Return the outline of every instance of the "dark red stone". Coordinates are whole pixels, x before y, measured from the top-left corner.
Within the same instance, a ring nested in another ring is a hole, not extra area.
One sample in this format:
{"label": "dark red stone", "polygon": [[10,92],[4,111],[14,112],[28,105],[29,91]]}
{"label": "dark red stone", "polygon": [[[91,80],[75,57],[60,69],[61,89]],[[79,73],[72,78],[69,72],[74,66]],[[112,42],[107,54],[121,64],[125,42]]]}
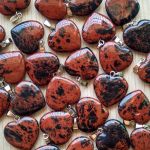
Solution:
{"label": "dark red stone", "polygon": [[133,92],[132,92],[127,95],[120,103],[118,107],[119,114],[123,119],[128,121],[132,121],[132,120],[136,122],[136,123],[143,124],[147,123],[150,119],[150,103],[148,99],[142,91],[138,90]]}
{"label": "dark red stone", "polygon": [[22,81],[25,75],[25,64],[24,57],[20,52],[14,51],[16,52],[9,52],[0,54],[0,75],[3,79],[4,77],[5,82],[10,83],[14,83],[12,84]]}
{"label": "dark red stone", "polygon": [[123,25],[127,23],[128,23],[135,18],[138,13],[140,9],[140,6],[138,1],[136,0],[106,0],[105,7],[106,5],[106,10],[108,14],[108,15],[115,24],[119,26]]}
{"label": "dark red stone", "polygon": [[129,150],[130,145],[130,141],[128,133],[125,127],[122,123],[117,120],[111,119],[113,120],[108,120],[102,127],[102,132],[100,132],[97,136],[96,141],[96,145],[98,149],[99,150]]}
{"label": "dark red stone", "polygon": [[0,3],[0,13],[4,15],[13,15],[18,11],[20,11],[27,8],[29,5],[31,1],[32,0],[1,0]]}
{"label": "dark red stone", "polygon": [[45,145],[47,146],[43,146],[36,149],[37,150],[60,150],[57,146],[51,145]]}
{"label": "dark red stone", "polygon": [[99,69],[98,62],[96,57],[92,51],[89,48],[85,47],[87,48],[83,48],[73,53],[66,59],[65,64],[65,69],[67,73],[73,76],[81,77],[84,80],[89,80],[95,78],[98,73]]}
{"label": "dark red stone", "polygon": [[26,21],[21,23],[17,25],[11,30],[11,34],[14,41],[14,42],[18,48],[18,49],[27,54],[31,54],[35,52],[39,49],[39,41],[43,38],[44,34],[44,29],[41,23],[38,23],[40,22],[29,20],[31,21]]}
{"label": "dark red stone", "polygon": [[26,63],[26,69],[29,76],[34,83],[40,85],[47,85],[50,81],[54,75],[58,70],[60,65],[59,60],[57,56],[51,53],[47,52],[43,53],[36,53],[28,57],[27,56]]}
{"label": "dark red stone", "polygon": [[112,71],[118,72],[122,71],[131,65],[131,64],[133,60],[133,54],[131,50],[127,47],[124,44],[123,46],[115,42],[108,42],[104,44],[104,46],[100,49],[99,56],[101,65],[103,69],[106,73],[110,73]]}
{"label": "dark red stone", "polygon": [[27,81],[21,81],[15,88],[15,97],[11,102],[11,109],[16,115],[23,116],[30,115],[36,112],[41,109],[45,106],[45,100],[43,95],[40,89],[35,85],[31,82]]}
{"label": "dark red stone", "polygon": [[73,132],[73,128],[74,120],[73,118],[69,113],[65,112],[51,112],[46,114],[41,118],[40,123],[40,127],[42,131],[43,132],[49,135],[49,138],[52,143],[60,145],[67,143],[68,141],[71,137]]}
{"label": "dark red stone", "polygon": [[97,43],[100,41],[98,40],[102,40],[106,41],[110,40],[115,36],[116,32],[116,31],[115,27],[111,21],[110,19],[105,16],[101,14],[97,13],[93,13],[87,20],[84,25],[82,30],[82,34],[83,38],[86,42],[92,44]]}
{"label": "dark red stone", "polygon": [[84,136],[80,136],[82,137],[78,137],[73,140],[69,145],[67,149],[68,150],[94,150],[94,146],[93,141],[90,141],[92,140]]}
{"label": "dark red stone", "polygon": [[4,28],[0,25],[0,42],[2,42],[4,40],[5,36],[5,32]]}
{"label": "dark red stone", "polygon": [[57,52],[71,52],[77,50],[81,48],[81,38],[78,27],[77,27],[75,23],[69,20],[65,19],[61,21],[56,25],[56,27],[55,31],[51,32],[48,38],[48,44],[51,49]]}
{"label": "dark red stone", "polygon": [[81,93],[80,89],[78,85],[72,81],[68,79],[60,77],[56,76],[58,77],[54,77],[49,84],[48,87],[46,91],[46,101],[49,107],[55,110],[62,110],[68,105],[72,105],[78,102],[80,98]]}

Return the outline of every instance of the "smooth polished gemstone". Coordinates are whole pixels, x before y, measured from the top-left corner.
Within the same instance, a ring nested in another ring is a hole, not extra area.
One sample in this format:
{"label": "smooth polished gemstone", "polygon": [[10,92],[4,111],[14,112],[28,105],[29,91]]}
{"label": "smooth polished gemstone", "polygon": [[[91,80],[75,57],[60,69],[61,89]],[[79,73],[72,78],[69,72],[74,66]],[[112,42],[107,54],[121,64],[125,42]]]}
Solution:
{"label": "smooth polished gemstone", "polygon": [[57,146],[51,145],[47,144],[49,145],[43,146],[42,146],[36,149],[37,150],[60,150]]}
{"label": "smooth polished gemstone", "polygon": [[3,27],[1,25],[0,27],[0,42],[2,42],[4,40],[5,36],[5,31]]}

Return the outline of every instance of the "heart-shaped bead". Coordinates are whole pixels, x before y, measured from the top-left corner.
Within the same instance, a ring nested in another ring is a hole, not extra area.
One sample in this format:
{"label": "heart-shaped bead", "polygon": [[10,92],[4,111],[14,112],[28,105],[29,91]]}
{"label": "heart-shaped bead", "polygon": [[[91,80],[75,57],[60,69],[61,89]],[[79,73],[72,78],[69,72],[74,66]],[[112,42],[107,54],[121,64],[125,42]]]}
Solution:
{"label": "heart-shaped bead", "polygon": [[127,23],[128,23],[135,18],[138,13],[140,9],[140,6],[138,1],[136,0],[118,0],[120,1],[116,0],[106,0],[105,7],[106,5],[106,10],[108,14],[109,18],[110,17],[114,24],[119,25],[117,26],[121,26]]}
{"label": "heart-shaped bead", "polygon": [[69,20],[65,19],[61,21],[56,25],[56,27],[55,31],[51,32],[48,38],[48,44],[51,49],[57,52],[71,52],[77,50],[81,48],[81,38],[78,27],[77,27],[75,23]]}
{"label": "heart-shaped bead", "polygon": [[85,132],[92,132],[98,129],[99,126],[103,125],[107,118],[108,118],[109,114],[109,113],[100,102],[96,99],[88,97],[85,97],[83,98],[78,102],[76,106],[77,116],[77,124],[79,129]]}
{"label": "heart-shaped bead", "polygon": [[23,116],[30,115],[36,112],[41,109],[45,106],[45,100],[43,95],[41,91],[36,85],[31,82],[27,81],[21,81],[15,88],[15,97],[11,102],[11,109],[16,115]]}
{"label": "heart-shaped bead", "polygon": [[123,98],[118,107],[118,111],[120,116],[125,120],[130,121],[135,121],[136,123],[143,124],[147,123],[150,119],[150,103],[148,99],[142,91],[138,90],[133,92],[132,92],[128,94],[125,98]]}
{"label": "heart-shaped bead", "polygon": [[150,51],[150,44],[149,46],[150,38],[149,36],[150,32],[150,20],[142,20],[140,21],[136,24],[131,25],[127,27],[124,31],[123,36],[124,41],[128,47],[132,48],[134,50],[145,53],[149,53]]}
{"label": "heart-shaped bead", "polygon": [[121,45],[117,43],[112,41],[113,42],[108,42],[103,45],[104,46],[100,48],[99,56],[101,65],[103,69],[106,73],[110,73],[112,71],[118,72],[122,71],[131,65],[131,64],[133,60],[133,54],[131,50],[127,47],[125,45]]}
{"label": "heart-shaped bead", "polygon": [[73,132],[73,128],[74,120],[73,118],[69,113],[65,112],[51,112],[46,114],[41,118],[40,123],[40,127],[42,131],[43,132],[49,135],[49,137],[50,141],[54,143],[55,144],[61,145],[66,143],[70,139]]}
{"label": "heart-shaped bead", "polygon": [[45,145],[47,146],[43,146],[36,149],[37,150],[60,150],[57,146],[51,145]]}
{"label": "heart-shaped bead", "polygon": [[95,78],[98,73],[99,69],[98,62],[96,57],[92,51],[89,48],[85,47],[87,48],[83,48],[73,53],[66,59],[65,64],[65,69],[67,73],[73,76],[80,77],[84,80],[89,80]]}
{"label": "heart-shaped bead", "polygon": [[72,81],[68,79],[60,77],[56,76],[58,77],[54,77],[49,84],[46,93],[46,101],[49,107],[55,110],[60,110],[64,109],[67,105],[72,105],[78,102],[80,98],[81,93],[80,89],[78,85]]}
{"label": "heart-shaped bead", "polygon": [[43,53],[36,53],[28,57],[27,56],[26,63],[26,70],[29,76],[34,83],[40,85],[47,85],[50,81],[54,75],[58,70],[60,65],[59,60],[57,56],[51,53],[47,52]]}
{"label": "heart-shaped bead", "polygon": [[93,13],[87,20],[84,25],[82,30],[82,34],[83,38],[86,42],[92,44],[97,43],[100,41],[98,40],[102,40],[106,41],[110,40],[115,36],[116,32],[115,26],[113,24],[107,17],[101,14],[97,13]]}
{"label": "heart-shaped bead", "polygon": [[18,49],[27,54],[30,54],[36,52],[39,48],[39,41],[43,38],[44,34],[44,29],[41,23],[40,23],[36,21],[27,21],[23,22],[15,26],[11,31],[12,39],[13,37],[14,42],[18,48]]}
{"label": "heart-shaped bead", "polygon": [[0,41],[1,43],[4,39],[6,34],[4,29],[0,24]]}
{"label": "heart-shaped bead", "polygon": [[0,76],[4,78],[5,82],[10,83],[14,83],[12,84],[20,82],[24,77],[25,75],[25,64],[24,57],[21,53],[16,51],[17,52],[9,52],[0,54]]}
{"label": "heart-shaped bead", "polygon": [[29,117],[24,117],[19,120],[11,122],[6,125],[4,129],[4,134],[6,141],[15,147],[20,149],[23,150],[30,150],[32,148],[36,141],[38,137],[39,133],[39,126],[37,120],[33,118]]}

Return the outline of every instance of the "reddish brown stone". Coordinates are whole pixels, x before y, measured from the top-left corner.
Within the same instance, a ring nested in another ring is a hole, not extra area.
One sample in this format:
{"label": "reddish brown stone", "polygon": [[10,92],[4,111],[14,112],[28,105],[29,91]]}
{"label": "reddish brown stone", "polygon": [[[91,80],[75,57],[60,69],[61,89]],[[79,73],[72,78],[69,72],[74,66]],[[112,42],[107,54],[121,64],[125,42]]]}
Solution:
{"label": "reddish brown stone", "polygon": [[2,42],[4,40],[5,36],[5,31],[3,27],[1,25],[0,27],[0,42]]}
{"label": "reddish brown stone", "polygon": [[60,150],[57,146],[51,145],[45,145],[47,146],[43,146],[36,149],[37,150]]}
{"label": "reddish brown stone", "polygon": [[0,76],[4,78],[5,82],[10,83],[17,83],[19,82],[24,78],[25,74],[25,63],[23,55],[19,52],[6,52],[8,53],[4,53],[0,54]]}

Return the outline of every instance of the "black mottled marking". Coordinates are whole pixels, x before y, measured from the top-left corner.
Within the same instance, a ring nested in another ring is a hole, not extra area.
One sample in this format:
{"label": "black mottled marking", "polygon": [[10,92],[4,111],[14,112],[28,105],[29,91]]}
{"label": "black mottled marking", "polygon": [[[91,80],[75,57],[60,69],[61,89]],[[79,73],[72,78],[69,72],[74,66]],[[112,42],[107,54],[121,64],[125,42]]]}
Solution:
{"label": "black mottled marking", "polygon": [[59,31],[59,36],[62,38],[64,38],[66,32],[64,28],[61,28]]}
{"label": "black mottled marking", "polygon": [[59,86],[56,92],[56,94],[60,96],[64,95],[64,90],[62,86]]}

